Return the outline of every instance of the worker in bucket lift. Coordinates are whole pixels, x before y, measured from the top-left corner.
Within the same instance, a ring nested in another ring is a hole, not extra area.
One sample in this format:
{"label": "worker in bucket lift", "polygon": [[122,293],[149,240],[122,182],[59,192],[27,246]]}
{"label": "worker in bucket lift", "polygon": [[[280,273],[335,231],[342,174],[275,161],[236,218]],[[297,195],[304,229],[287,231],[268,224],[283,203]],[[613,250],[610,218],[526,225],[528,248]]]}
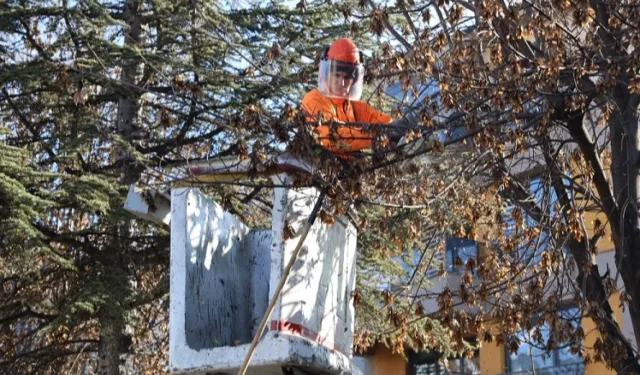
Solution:
{"label": "worker in bucket lift", "polygon": [[[363,54],[359,51],[354,42],[347,38],[339,38],[323,51],[319,65],[318,88],[314,89],[305,95],[302,102],[302,110],[306,112],[308,121],[319,121],[320,125],[316,127],[322,147],[344,158],[358,151],[372,148],[375,135],[375,129],[366,130],[360,125],[352,125],[346,124],[333,127],[325,122],[336,122],[349,123],[353,122],[371,124],[391,124],[392,118],[360,100],[363,88],[363,80],[365,71]],[[384,129],[391,143],[397,143],[404,134],[400,126],[385,126]]]}

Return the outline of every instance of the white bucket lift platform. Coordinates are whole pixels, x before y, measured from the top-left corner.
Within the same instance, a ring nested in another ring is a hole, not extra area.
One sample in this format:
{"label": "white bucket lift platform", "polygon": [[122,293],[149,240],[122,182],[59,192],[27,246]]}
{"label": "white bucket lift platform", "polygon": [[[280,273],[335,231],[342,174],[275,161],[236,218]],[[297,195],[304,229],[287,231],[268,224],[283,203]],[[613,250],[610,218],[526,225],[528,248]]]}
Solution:
{"label": "white bucket lift platform", "polygon": [[[209,375],[237,374],[285,267],[299,239],[299,233],[308,217],[319,194],[315,188],[294,189],[285,187],[275,187],[271,227],[264,229],[249,228],[194,187],[174,187],[171,191],[171,211],[170,370],[176,374]],[[278,299],[265,333],[257,346],[246,374],[276,375],[289,374],[362,374],[351,361],[354,320],[354,311],[350,295],[355,286],[356,229],[346,219],[327,225],[317,220],[309,232],[299,256]],[[247,173],[247,167],[226,160],[189,165],[192,180],[213,181]],[[289,158],[276,164],[271,176],[274,185],[291,185],[294,170],[310,170],[307,166]],[[284,236],[287,223],[293,227],[295,235],[290,239]],[[134,210],[129,206],[130,211],[149,216],[149,209]],[[130,189],[130,199],[134,202],[135,189]],[[162,220],[166,223],[166,215],[156,213]]]}

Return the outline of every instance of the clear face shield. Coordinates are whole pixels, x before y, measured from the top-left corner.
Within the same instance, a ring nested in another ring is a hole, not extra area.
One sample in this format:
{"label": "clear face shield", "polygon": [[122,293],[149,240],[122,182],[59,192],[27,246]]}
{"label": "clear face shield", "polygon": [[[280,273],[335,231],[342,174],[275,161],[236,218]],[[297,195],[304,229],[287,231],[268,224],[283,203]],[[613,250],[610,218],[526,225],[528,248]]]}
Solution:
{"label": "clear face shield", "polygon": [[364,65],[360,63],[352,63],[331,59],[324,59],[320,61],[318,83],[318,89],[326,96],[354,100],[359,100],[362,94],[364,73]]}

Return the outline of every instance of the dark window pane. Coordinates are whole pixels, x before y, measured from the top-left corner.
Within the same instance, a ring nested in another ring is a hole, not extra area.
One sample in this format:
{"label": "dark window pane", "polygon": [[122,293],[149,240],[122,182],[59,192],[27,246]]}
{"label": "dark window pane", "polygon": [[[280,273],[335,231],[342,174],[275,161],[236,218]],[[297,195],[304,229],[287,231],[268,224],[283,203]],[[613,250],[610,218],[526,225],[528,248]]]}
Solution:
{"label": "dark window pane", "polygon": [[409,353],[409,375],[480,375],[479,352],[477,349],[472,358],[448,358],[448,369],[441,361],[441,355],[434,352]]}
{"label": "dark window pane", "polygon": [[458,358],[449,360],[449,370],[448,374],[455,374],[476,375],[481,374],[480,369],[479,358],[477,355],[471,358]]}
{"label": "dark window pane", "polygon": [[[539,328],[542,338],[542,343],[537,342],[534,338],[535,329],[528,331],[523,330],[516,335],[520,343],[517,353],[508,354],[508,366],[510,373],[517,374],[531,373],[534,368],[538,374],[553,374],[557,373],[570,374],[581,374],[583,367],[583,360],[579,355],[570,353],[568,344],[564,344],[549,353],[547,353],[542,349],[549,339],[549,327],[546,322],[543,326]],[[561,311],[560,314],[565,320],[569,320],[575,328],[580,324],[580,317],[578,308],[570,308]],[[557,370],[566,372],[553,372]]]}
{"label": "dark window pane", "polygon": [[462,271],[464,268],[459,269],[455,267],[456,256],[460,259],[463,266],[470,258],[477,259],[477,243],[472,240],[461,238],[449,238],[447,241],[447,268],[449,272]]}

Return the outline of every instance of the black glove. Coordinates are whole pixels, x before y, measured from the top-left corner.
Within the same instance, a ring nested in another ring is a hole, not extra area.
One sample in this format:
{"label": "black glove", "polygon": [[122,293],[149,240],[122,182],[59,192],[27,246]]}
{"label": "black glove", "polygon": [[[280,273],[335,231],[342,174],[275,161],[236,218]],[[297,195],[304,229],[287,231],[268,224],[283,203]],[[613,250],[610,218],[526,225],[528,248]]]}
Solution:
{"label": "black glove", "polygon": [[391,124],[387,126],[386,125],[385,130],[386,134],[390,141],[391,142],[395,144],[396,143],[402,138],[405,133],[405,130],[394,126]]}
{"label": "black glove", "polygon": [[385,127],[386,134],[389,139],[392,143],[396,143],[406,134],[408,130],[413,129],[414,125],[410,123],[407,119],[403,118],[401,119],[395,120],[386,126]]}

